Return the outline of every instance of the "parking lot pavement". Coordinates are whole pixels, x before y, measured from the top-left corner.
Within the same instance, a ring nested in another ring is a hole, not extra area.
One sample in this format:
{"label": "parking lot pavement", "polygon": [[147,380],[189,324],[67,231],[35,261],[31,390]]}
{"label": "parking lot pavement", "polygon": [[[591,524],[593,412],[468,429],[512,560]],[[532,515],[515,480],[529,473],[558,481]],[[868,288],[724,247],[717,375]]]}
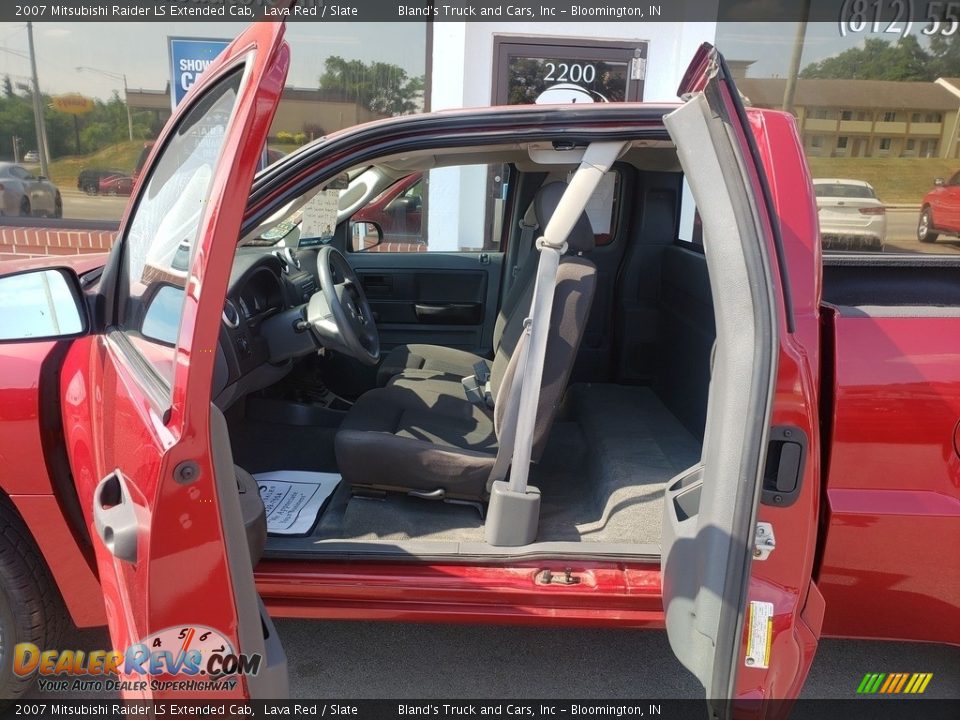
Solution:
{"label": "parking lot pavement", "polygon": [[[358,622],[281,620],[276,623],[288,655],[292,697],[355,699],[378,698],[638,698],[657,699],[701,697],[702,689],[690,673],[674,658],[664,632],[520,627],[499,627]],[[823,640],[802,696],[806,698],[851,698],[866,672],[930,672],[934,675],[925,693],[926,697],[960,699],[960,648],[914,643],[888,643],[869,641]],[[102,649],[109,645],[105,631],[74,632],[60,644],[61,648]],[[58,696],[35,693],[34,697],[53,699]]]}
{"label": "parking lot pavement", "polygon": [[64,206],[64,218],[69,219],[95,220],[109,222],[117,222],[121,217],[130,198],[123,196],[114,196],[88,195],[74,189],[62,189],[62,194]]}

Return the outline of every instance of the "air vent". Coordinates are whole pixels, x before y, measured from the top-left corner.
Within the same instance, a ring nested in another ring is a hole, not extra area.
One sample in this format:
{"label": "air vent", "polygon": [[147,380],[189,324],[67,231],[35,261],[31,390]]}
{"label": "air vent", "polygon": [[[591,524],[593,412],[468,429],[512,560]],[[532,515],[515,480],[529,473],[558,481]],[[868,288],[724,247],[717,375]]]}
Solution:
{"label": "air vent", "polygon": [[236,329],[239,325],[240,316],[235,305],[228,299],[225,304],[222,315],[223,322],[231,329]]}

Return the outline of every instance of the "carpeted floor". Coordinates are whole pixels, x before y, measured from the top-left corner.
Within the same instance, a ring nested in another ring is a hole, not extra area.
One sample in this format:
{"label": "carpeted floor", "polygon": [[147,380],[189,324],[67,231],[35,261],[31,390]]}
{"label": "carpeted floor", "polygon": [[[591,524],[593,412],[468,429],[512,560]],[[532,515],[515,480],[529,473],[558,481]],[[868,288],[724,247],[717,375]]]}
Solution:
{"label": "carpeted floor", "polygon": [[[649,388],[611,385],[573,385],[568,392],[568,419],[554,425],[544,456],[531,474],[531,483],[540,488],[543,497],[538,541],[571,541],[617,543],[659,543],[663,492],[667,481],[699,460],[701,443],[688,432]],[[479,512],[473,507],[395,496],[380,499],[351,499],[344,515],[342,539],[401,541],[410,539],[483,542],[483,525]]]}

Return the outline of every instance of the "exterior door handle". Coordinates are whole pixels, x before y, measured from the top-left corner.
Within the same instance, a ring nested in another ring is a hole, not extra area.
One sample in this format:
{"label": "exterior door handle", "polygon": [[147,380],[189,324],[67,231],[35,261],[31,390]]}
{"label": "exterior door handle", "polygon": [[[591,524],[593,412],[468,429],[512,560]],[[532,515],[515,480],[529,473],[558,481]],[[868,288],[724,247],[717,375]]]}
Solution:
{"label": "exterior door handle", "polygon": [[139,528],[135,508],[121,471],[117,468],[99,482],[94,492],[93,500],[94,504],[93,513],[95,529],[107,550],[118,559],[136,565],[137,557]]}

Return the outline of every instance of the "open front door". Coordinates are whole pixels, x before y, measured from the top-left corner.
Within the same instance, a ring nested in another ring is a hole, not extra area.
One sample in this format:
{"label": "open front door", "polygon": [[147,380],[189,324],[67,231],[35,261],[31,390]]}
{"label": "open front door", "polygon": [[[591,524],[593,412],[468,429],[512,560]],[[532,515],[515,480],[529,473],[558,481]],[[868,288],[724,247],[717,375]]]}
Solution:
{"label": "open front door", "polygon": [[[666,493],[663,528],[663,596],[669,640],[679,660],[703,682],[713,717],[775,717],[789,706],[769,701],[796,698],[811,665],[819,634],[824,604],[811,579],[816,542],[819,474],[819,440],[816,403],[819,384],[818,283],[803,278],[804,302],[793,304],[784,264],[804,256],[810,275],[819,270],[815,210],[802,204],[813,193],[790,115],[765,111],[746,111],[720,54],[705,44],[694,59],[679,91],[686,103],[665,118],[701,219],[716,316],[717,336],[701,465],[671,483]],[[791,232],[789,254],[784,251],[781,225]]]}
{"label": "open front door", "polygon": [[128,697],[203,697],[216,698],[277,697],[287,693],[285,659],[255,591],[251,557],[260,551],[247,535],[256,527],[256,509],[238,485],[244,473],[235,471],[223,416],[211,405],[211,391],[224,298],[249,188],[285,81],[289,58],[282,24],[254,23],[204,73],[167,124],[141,174],[115,249],[101,281],[105,330],[72,345],[62,376],[64,418],[73,473],[95,550],[114,650],[124,654],[118,668]]}

